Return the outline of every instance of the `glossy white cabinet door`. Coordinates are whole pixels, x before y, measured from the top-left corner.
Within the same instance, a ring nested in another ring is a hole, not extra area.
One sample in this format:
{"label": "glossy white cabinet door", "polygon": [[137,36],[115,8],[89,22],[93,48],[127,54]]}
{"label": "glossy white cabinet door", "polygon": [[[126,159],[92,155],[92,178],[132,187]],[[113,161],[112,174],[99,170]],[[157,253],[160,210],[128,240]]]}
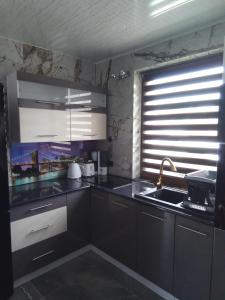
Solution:
{"label": "glossy white cabinet door", "polygon": [[20,123],[20,140],[22,143],[35,142],[43,142],[66,141],[70,141],[70,115],[69,111],[63,110],[42,109],[32,108],[27,108],[19,107]]}
{"label": "glossy white cabinet door", "polygon": [[94,113],[90,111],[88,112],[79,112],[71,110],[71,141],[84,140],[101,140],[106,139],[106,114],[100,113]]}
{"label": "glossy white cabinet door", "polygon": [[67,231],[67,208],[68,207],[65,206],[55,209],[26,218],[11,222],[11,232],[12,250],[13,252],[26,247],[44,240],[62,233]]}

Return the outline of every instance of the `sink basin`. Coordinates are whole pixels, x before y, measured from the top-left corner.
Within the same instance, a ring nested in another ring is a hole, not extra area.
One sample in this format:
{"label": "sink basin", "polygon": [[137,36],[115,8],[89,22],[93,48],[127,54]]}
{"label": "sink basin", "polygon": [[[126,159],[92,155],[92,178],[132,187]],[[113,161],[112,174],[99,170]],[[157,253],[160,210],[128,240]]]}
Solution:
{"label": "sink basin", "polygon": [[153,200],[165,203],[166,204],[178,205],[179,204],[183,201],[186,195],[186,193],[182,191],[174,189],[166,188],[162,188],[162,189],[154,191],[155,192],[145,193],[147,194],[141,193],[136,196],[146,199]]}
{"label": "sink basin", "polygon": [[177,204],[183,201],[186,194],[183,192],[171,189],[163,188],[161,189],[156,191],[152,193],[147,194],[145,195],[159,200],[160,200],[174,204]]}

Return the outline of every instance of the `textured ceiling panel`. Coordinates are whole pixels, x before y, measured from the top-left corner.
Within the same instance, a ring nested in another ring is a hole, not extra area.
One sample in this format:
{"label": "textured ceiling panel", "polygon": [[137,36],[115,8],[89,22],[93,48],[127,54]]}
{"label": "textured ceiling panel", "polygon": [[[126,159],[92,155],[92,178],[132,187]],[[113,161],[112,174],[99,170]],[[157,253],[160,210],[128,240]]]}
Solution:
{"label": "textured ceiling panel", "polygon": [[178,0],[74,0],[0,0],[0,35],[6,37],[33,44],[45,48],[63,51],[70,54],[95,61],[99,60],[138,48],[158,40],[203,26],[221,19],[225,17],[225,0],[191,0],[186,4],[169,11],[156,17],[151,16],[152,12]]}

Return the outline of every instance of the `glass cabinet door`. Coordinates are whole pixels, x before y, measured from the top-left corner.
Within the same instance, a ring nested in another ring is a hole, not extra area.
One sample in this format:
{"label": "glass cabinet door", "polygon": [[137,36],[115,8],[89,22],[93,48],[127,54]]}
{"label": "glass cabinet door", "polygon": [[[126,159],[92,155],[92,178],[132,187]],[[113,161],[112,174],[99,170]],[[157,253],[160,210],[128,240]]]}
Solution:
{"label": "glass cabinet door", "polygon": [[41,102],[50,102],[55,103],[66,104],[68,101],[68,88],[49,85],[26,81],[17,81],[17,97],[21,99],[26,99],[35,100]]}
{"label": "glass cabinet door", "polygon": [[106,108],[106,95],[104,94],[93,92],[81,90],[71,89],[69,89],[69,96],[68,96],[71,106],[81,106],[85,107],[90,106],[94,108]]}

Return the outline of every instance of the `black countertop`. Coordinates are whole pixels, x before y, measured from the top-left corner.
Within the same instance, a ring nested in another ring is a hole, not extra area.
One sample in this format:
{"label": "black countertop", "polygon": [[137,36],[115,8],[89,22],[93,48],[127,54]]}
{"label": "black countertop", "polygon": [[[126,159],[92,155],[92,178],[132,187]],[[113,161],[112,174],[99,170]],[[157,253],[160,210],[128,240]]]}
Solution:
{"label": "black countertop", "polygon": [[72,180],[64,178],[66,179],[59,179],[53,180],[43,181],[11,187],[9,191],[10,197],[10,208],[22,205],[28,203],[41,200],[47,198],[66,193],[90,187],[89,183],[85,181],[80,179]]}
{"label": "black countertop", "polygon": [[214,216],[187,209],[181,206],[177,207],[160,203],[156,201],[143,199],[136,196],[139,193],[147,190],[152,191],[154,190],[154,185],[148,181],[138,180],[133,180],[111,175],[109,176],[94,177],[74,180],[68,179],[59,179],[39,182],[12,187],[10,189],[10,206],[11,208],[35,201],[37,201],[62,194],[63,194],[90,187],[90,186],[95,187],[107,192],[115,194],[119,196],[125,197],[133,201],[156,207],[160,209],[165,209],[174,213],[189,217],[197,221],[200,221],[209,224],[214,225]]}

